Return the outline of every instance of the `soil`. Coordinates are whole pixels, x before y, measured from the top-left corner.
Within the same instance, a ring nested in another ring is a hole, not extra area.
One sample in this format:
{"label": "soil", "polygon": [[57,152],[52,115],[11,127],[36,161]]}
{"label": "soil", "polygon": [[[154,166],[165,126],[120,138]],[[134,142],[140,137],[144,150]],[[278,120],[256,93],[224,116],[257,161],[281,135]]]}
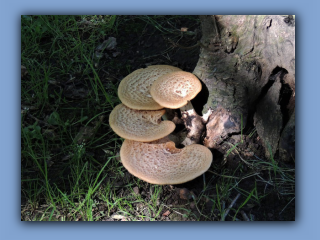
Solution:
{"label": "soil", "polygon": [[[145,26],[143,22],[132,16],[132,22],[128,21],[126,29],[120,31],[116,34],[101,39],[101,43],[110,37],[114,37],[117,43],[115,48],[103,52],[104,56],[96,62],[99,69],[98,74],[104,85],[108,91],[116,91],[111,85],[117,86],[126,75],[134,70],[152,65],[163,64],[175,66],[189,72],[193,71],[199,58],[199,47],[197,43],[201,37],[200,23],[191,18],[181,18],[177,24],[177,31],[164,34],[150,25]],[[164,206],[160,214],[154,219],[161,221],[189,221],[198,220],[207,221],[220,220],[220,214],[212,201],[217,195],[217,185],[220,181],[224,172],[237,171],[235,177],[244,175],[251,170],[241,162],[240,156],[231,154],[224,163],[224,157],[219,151],[212,149],[214,156],[214,162],[211,170],[221,175],[216,175],[209,172],[205,173],[206,190],[204,195],[204,180],[202,176],[184,184],[163,186],[158,200]],[[240,209],[255,221],[295,220],[295,205],[294,201],[289,204],[290,196],[279,196],[278,192],[270,186],[261,182],[257,182],[253,176],[239,182],[237,187],[249,193],[256,186],[258,190],[258,195],[268,196],[256,201],[251,200]],[[133,176],[124,170],[126,174],[121,178],[110,171],[104,182],[113,181],[117,194],[127,198],[135,197],[130,189],[123,187],[135,182]],[[73,106],[81,106],[81,100],[88,92],[87,85],[80,81],[72,82],[72,88],[65,78],[63,95],[67,98],[74,99]],[[240,147],[242,151],[242,156],[253,154],[261,158],[264,152],[256,134],[251,137],[247,137]],[[151,201],[151,192],[154,186],[140,182],[140,187],[132,185],[133,193],[138,195],[147,202]],[[68,170],[59,173],[59,164],[55,163],[50,170],[51,182],[58,185],[62,173],[65,177],[69,174]],[[127,216],[118,216],[116,207],[109,213],[109,217],[102,217],[101,221],[124,221],[131,219]],[[145,214],[144,222],[156,217],[149,212],[142,210],[139,202],[132,207],[137,211],[127,210],[133,214]],[[105,162],[106,154],[103,150],[98,148],[90,153],[100,162]],[[237,194],[237,191],[230,191],[222,204],[226,209]],[[108,211],[108,205],[101,202],[93,211],[97,213]],[[237,209],[247,199],[240,197],[232,208]],[[106,132],[110,130],[105,125],[101,125],[99,132]],[[133,30],[138,26],[144,28],[143,33]],[[179,31],[184,27],[188,28],[188,32]],[[205,102],[196,107],[200,109],[199,113]],[[229,142],[233,143],[237,141],[231,137]],[[55,92],[54,84],[49,91]],[[45,203],[37,209],[46,208]],[[26,204],[26,200],[22,198],[22,205]],[[65,114],[77,115],[81,113],[69,113]],[[233,220],[228,215],[225,220]],[[223,191],[222,187],[218,187],[219,191]],[[107,116],[101,121],[107,121]],[[80,214],[77,220],[81,220]],[[64,190],[68,191],[67,185]],[[238,213],[237,217],[242,216]],[[55,151],[59,152],[59,148]]]}

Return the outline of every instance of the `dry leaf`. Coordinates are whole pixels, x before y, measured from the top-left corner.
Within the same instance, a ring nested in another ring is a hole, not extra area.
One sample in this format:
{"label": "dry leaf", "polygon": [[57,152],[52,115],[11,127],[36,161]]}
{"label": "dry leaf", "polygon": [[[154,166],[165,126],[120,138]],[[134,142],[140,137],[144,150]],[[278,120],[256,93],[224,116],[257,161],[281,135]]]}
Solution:
{"label": "dry leaf", "polygon": [[116,219],[118,220],[123,219],[126,217],[124,216],[115,214],[111,216],[111,218]]}
{"label": "dry leaf", "polygon": [[95,49],[98,51],[102,51],[106,49],[107,50],[111,50],[115,49],[116,45],[117,45],[116,38],[112,37],[110,37],[106,40]]}
{"label": "dry leaf", "polygon": [[162,214],[162,216],[167,217],[172,213],[168,210]]}
{"label": "dry leaf", "polygon": [[21,65],[21,78],[23,78],[28,72],[25,66]]}

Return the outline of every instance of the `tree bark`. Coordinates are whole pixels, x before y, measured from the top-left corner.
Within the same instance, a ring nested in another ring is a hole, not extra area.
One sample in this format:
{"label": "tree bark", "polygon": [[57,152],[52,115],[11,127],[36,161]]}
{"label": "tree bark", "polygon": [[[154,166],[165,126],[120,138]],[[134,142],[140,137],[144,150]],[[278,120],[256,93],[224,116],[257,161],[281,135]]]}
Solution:
{"label": "tree bark", "polygon": [[213,111],[206,123],[203,144],[208,147],[219,151],[225,154],[231,146],[226,143],[231,139],[247,139],[252,131],[256,130],[257,138],[260,142],[266,157],[277,156],[282,160],[287,161],[294,159],[295,147],[295,32],[294,17],[289,15],[283,16],[242,15],[201,16],[202,32],[200,58],[193,73],[203,82],[209,93],[207,102],[203,109],[203,114],[209,111]]}

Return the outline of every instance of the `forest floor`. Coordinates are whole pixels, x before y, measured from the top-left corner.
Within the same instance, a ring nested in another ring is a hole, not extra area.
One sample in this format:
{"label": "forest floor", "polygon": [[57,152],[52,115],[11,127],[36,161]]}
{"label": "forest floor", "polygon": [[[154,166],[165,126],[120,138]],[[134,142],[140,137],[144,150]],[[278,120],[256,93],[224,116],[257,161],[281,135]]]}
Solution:
{"label": "forest floor", "polygon": [[[230,154],[235,154],[233,161],[225,162],[223,156],[215,152],[212,166],[204,175],[184,184],[176,185],[155,185],[149,184],[133,176],[122,166],[119,156],[119,151],[123,140],[113,132],[108,123],[108,115],[120,101],[117,96],[117,88],[121,80],[132,71],[152,65],[164,64],[178,67],[182,70],[192,72],[196,65],[199,57],[199,47],[197,43],[201,37],[200,21],[197,16],[21,16],[21,134],[22,138],[21,153],[21,221],[219,221],[223,220],[252,221],[295,220],[295,176],[294,163],[281,163],[274,159],[264,159],[260,156],[250,156],[244,160],[237,154],[241,149],[241,144],[230,149]],[[253,139],[257,138],[255,130],[243,137],[251,145]],[[253,147],[262,148],[255,143]]]}

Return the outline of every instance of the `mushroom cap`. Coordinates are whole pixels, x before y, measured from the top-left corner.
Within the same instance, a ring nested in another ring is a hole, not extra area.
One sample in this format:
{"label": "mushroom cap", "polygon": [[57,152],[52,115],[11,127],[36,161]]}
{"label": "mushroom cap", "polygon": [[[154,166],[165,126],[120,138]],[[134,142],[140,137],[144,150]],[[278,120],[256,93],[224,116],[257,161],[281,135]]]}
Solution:
{"label": "mushroom cap", "polygon": [[125,140],[120,150],[120,156],[123,166],[133,175],[149,183],[162,185],[167,184],[180,184],[192,180],[207,171],[211,165],[213,156],[210,150],[204,146],[197,144],[189,145],[182,149],[177,149],[172,141],[164,141],[160,140],[146,143],[128,140]]}
{"label": "mushroom cap", "polygon": [[175,128],[175,124],[170,121],[161,121],[161,116],[165,113],[165,109],[159,110],[150,111],[144,110],[135,110],[128,107],[123,104],[118,104],[112,111],[109,116],[109,122],[110,126],[120,137],[133,140],[140,141],[148,142],[156,140],[164,137],[171,133]]}
{"label": "mushroom cap", "polygon": [[166,65],[153,65],[148,67],[144,69],[139,69],[133,72],[124,78],[120,83],[118,90],[118,95],[122,103],[129,107],[133,109],[142,110],[156,110],[164,108],[153,100],[152,96],[150,94],[150,89],[153,82],[161,76],[171,72],[178,71],[183,71],[180,69],[172,66]]}
{"label": "mushroom cap", "polygon": [[174,109],[179,108],[187,104],[188,101],[192,99],[201,91],[202,87],[201,83],[196,76],[191,73],[183,71],[178,71],[176,72],[169,73],[158,78],[153,84],[150,90],[151,95],[155,101],[162,106],[166,108],[170,108]]}

